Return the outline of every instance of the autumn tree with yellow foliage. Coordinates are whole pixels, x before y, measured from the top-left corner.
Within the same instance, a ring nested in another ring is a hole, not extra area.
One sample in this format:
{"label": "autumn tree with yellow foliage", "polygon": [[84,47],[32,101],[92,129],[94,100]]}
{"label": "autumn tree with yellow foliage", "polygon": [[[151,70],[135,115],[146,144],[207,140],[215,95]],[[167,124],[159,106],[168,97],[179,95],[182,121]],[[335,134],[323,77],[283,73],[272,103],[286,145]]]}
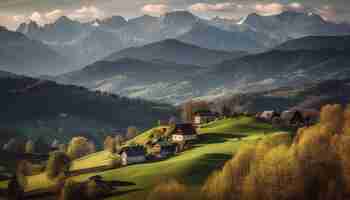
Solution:
{"label": "autumn tree with yellow foliage", "polygon": [[[299,129],[293,141],[288,133],[279,133],[268,136],[254,144],[250,144],[242,146],[233,158],[225,164],[221,170],[215,172],[208,178],[201,191],[201,194],[205,194],[204,199],[211,200],[292,200],[296,199],[301,200],[338,200],[347,199],[350,195],[350,105],[344,109],[341,105],[326,105],[321,109],[320,122],[316,125]],[[183,195],[187,189],[182,185],[181,186],[175,185],[161,185],[151,196],[157,194],[157,197],[165,198],[167,194],[177,192]],[[204,197],[199,195],[196,199],[202,199]],[[187,195],[185,199],[194,199]],[[184,199],[182,197],[174,199]]]}

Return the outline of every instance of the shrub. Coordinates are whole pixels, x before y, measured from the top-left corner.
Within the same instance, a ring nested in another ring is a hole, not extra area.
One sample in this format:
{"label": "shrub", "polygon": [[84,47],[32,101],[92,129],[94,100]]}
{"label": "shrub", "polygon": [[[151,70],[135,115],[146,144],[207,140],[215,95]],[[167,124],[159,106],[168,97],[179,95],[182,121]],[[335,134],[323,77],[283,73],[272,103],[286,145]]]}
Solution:
{"label": "shrub", "polygon": [[112,153],[116,153],[116,142],[115,138],[111,137],[112,136],[107,136],[104,142],[104,148],[105,150],[110,152]]}
{"label": "shrub", "polygon": [[256,173],[255,172],[256,185],[259,189],[258,195],[262,195],[260,199],[276,199],[280,200],[297,199],[302,199],[304,191],[303,190],[303,179],[298,161],[293,150],[285,145],[281,145],[274,148],[267,153],[258,167]]}
{"label": "shrub", "polygon": [[240,199],[240,195],[242,191],[241,184],[245,177],[249,174],[251,167],[251,160],[255,160],[255,154],[256,150],[254,145],[243,145],[239,150],[233,159],[232,159],[225,164],[222,171],[214,173],[207,181],[202,190],[207,195],[208,199]]}
{"label": "shrub", "polygon": [[34,142],[32,140],[28,140],[25,145],[25,152],[28,153],[34,153]]}
{"label": "shrub", "polygon": [[126,138],[129,140],[137,136],[138,134],[138,129],[136,127],[132,126],[128,127],[127,131]]}
{"label": "shrub", "polygon": [[350,137],[350,105],[348,105],[345,110],[344,113],[344,124],[343,131],[345,135],[349,135]]}
{"label": "shrub", "polygon": [[117,135],[115,136],[115,140],[117,147],[123,146],[122,145],[122,144],[124,141],[124,139],[122,135]]}
{"label": "shrub", "polygon": [[17,163],[16,175],[17,181],[20,187],[24,189],[27,185],[28,181],[26,177],[31,175],[32,171],[31,163],[25,160],[22,160]]}
{"label": "shrub", "polygon": [[90,145],[88,139],[87,139],[84,137],[74,137],[69,144],[68,148],[67,153],[71,159],[76,159],[82,157],[91,153]]}
{"label": "shrub", "polygon": [[58,150],[62,152],[67,152],[67,145],[65,144],[59,144],[58,146]]}
{"label": "shrub", "polygon": [[322,108],[321,110],[320,123],[329,129],[326,129],[332,133],[332,134],[337,133],[341,133],[342,131],[344,120],[343,109],[341,105],[337,104],[335,105],[327,105],[323,107]]}
{"label": "shrub", "polygon": [[150,200],[185,200],[189,198],[188,193],[186,186],[181,184],[176,181],[170,181],[167,183],[158,185],[149,195],[147,199]]}
{"label": "shrub", "polygon": [[79,199],[83,200],[86,199],[84,193],[84,188],[81,186],[83,185],[72,180],[67,180],[64,185],[60,193],[60,195],[59,200],[74,200]]}
{"label": "shrub", "polygon": [[71,162],[70,158],[63,152],[56,151],[51,153],[47,164],[46,170],[46,174],[48,178],[52,180],[60,176],[65,176],[65,173],[69,170]]}

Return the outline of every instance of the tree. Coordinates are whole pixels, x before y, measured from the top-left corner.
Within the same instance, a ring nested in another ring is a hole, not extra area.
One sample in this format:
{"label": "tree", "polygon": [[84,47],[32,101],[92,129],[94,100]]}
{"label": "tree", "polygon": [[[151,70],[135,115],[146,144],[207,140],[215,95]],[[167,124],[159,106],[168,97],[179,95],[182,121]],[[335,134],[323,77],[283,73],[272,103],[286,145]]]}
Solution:
{"label": "tree", "polygon": [[343,130],[342,131],[344,121],[344,117],[343,110],[342,106],[338,104],[334,105],[327,105],[323,107],[322,108],[321,110],[320,123],[326,127],[327,126],[329,131],[332,131],[333,134],[337,133],[341,133]]}
{"label": "tree", "polygon": [[41,137],[40,137],[35,141],[34,145],[35,147],[34,151],[37,153],[46,154],[50,152],[51,150],[51,148],[49,144]]}
{"label": "tree", "polygon": [[162,184],[161,184],[154,189],[150,194],[147,199],[150,200],[184,200],[189,199],[188,192],[188,188],[187,190],[186,186],[181,184],[176,181],[169,181],[168,183]]}
{"label": "tree", "polygon": [[134,126],[129,126],[127,130],[126,138],[129,140],[137,136],[138,134],[138,129]]}
{"label": "tree", "polygon": [[171,117],[168,122],[168,124],[169,126],[176,125],[177,120],[176,117]]}
{"label": "tree", "polygon": [[90,154],[90,146],[89,142],[87,138],[83,137],[79,136],[81,137],[76,137],[72,138],[72,139],[68,147],[67,153],[71,159],[76,159],[84,156]]}
{"label": "tree", "polygon": [[4,145],[4,150],[12,152],[20,153],[24,153],[25,151],[26,142],[24,138],[20,138],[19,137],[15,138],[11,138],[8,143]]}
{"label": "tree", "polygon": [[231,111],[229,107],[225,105],[223,105],[221,112],[224,117],[229,117],[231,115]]}
{"label": "tree", "polygon": [[122,146],[122,144],[124,141],[124,137],[120,134],[119,134],[115,136],[115,140],[117,148],[121,146]]}
{"label": "tree", "polygon": [[104,142],[104,148],[105,150],[110,152],[111,153],[116,153],[116,142],[115,138],[111,136],[107,136]]}
{"label": "tree", "polygon": [[34,146],[34,142],[32,140],[28,140],[26,143],[25,148],[25,152],[28,153],[32,153],[30,154],[35,153],[34,150],[35,149]]}
{"label": "tree", "polygon": [[65,144],[59,144],[58,147],[58,151],[65,152],[67,152],[67,145]]}
{"label": "tree", "polygon": [[191,122],[193,118],[193,106],[192,101],[193,100],[189,101],[183,104],[182,109],[182,116],[181,114],[183,122]]}
{"label": "tree", "polygon": [[343,130],[344,134],[350,136],[350,104],[348,105],[347,106],[344,112],[344,125]]}
{"label": "tree", "polygon": [[89,154],[95,153],[96,151],[96,146],[94,142],[93,141],[89,141],[88,145],[89,147]]}
{"label": "tree", "polygon": [[71,160],[68,155],[63,152],[57,151],[51,153],[49,159],[47,163],[46,172],[47,177],[52,180],[60,176],[65,176],[66,174],[69,170],[71,162]]}
{"label": "tree", "polygon": [[65,182],[60,194],[59,200],[71,200],[80,199],[84,200],[85,198],[85,194],[83,189],[82,184],[76,182],[72,180],[68,180]]}

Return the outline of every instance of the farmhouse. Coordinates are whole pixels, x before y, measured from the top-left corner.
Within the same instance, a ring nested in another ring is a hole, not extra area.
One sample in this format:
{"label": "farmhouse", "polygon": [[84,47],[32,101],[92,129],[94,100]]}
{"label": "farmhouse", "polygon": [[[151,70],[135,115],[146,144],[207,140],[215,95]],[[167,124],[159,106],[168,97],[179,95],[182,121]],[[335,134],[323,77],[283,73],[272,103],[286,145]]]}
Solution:
{"label": "farmhouse", "polygon": [[273,111],[265,111],[261,113],[258,117],[259,119],[267,121],[272,121],[274,117],[280,117],[280,114],[275,111],[271,110]]}
{"label": "farmhouse", "polygon": [[172,141],[176,143],[177,142],[185,142],[192,141],[197,139],[197,133],[195,129],[191,123],[185,123],[183,124],[176,124],[176,125],[173,132],[171,133],[172,137]]}
{"label": "farmhouse", "polygon": [[167,141],[161,140],[159,140],[159,141],[153,144],[152,149],[152,153],[156,156],[154,157],[161,158],[166,158],[175,154],[176,150],[176,145],[172,144]]}
{"label": "farmhouse", "polygon": [[142,146],[131,146],[133,147],[128,146],[130,147],[125,147],[121,149],[119,154],[120,154],[122,162],[122,165],[127,165],[132,164],[145,162],[146,160],[146,151],[144,147]]}
{"label": "farmhouse", "polygon": [[295,126],[300,126],[309,125],[316,121],[319,117],[319,112],[316,110],[310,110],[312,109],[306,110],[298,110],[294,109],[292,110],[284,111],[281,115],[281,120],[288,125]]}
{"label": "farmhouse", "polygon": [[218,118],[218,114],[210,111],[211,110],[201,110],[203,111],[198,111],[194,113],[194,117],[193,122],[194,124],[198,125],[211,122],[212,121],[213,121]]}

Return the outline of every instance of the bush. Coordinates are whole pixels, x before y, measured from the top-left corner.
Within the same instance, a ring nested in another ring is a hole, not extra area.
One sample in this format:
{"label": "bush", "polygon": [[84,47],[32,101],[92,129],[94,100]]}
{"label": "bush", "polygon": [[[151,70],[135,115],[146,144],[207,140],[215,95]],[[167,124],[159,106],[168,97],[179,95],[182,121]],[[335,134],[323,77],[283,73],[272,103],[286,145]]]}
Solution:
{"label": "bush", "polygon": [[129,128],[128,126],[126,137],[128,140],[132,139],[138,135],[138,129],[136,127],[132,126],[130,126]]}
{"label": "bush", "polygon": [[59,200],[74,200],[79,199],[84,200],[84,192],[83,188],[81,184],[76,182],[72,180],[67,180],[64,185],[61,191],[60,195]]}
{"label": "bush", "polygon": [[84,137],[74,137],[69,144],[67,151],[67,153],[71,159],[76,159],[82,157],[91,153],[91,149],[90,142]]}
{"label": "bush", "polygon": [[288,200],[292,199],[305,200],[330,200],[334,199],[339,200],[350,194],[350,137],[346,134],[349,118],[348,107],[344,112],[340,105],[327,105],[322,110],[320,123],[311,127],[299,129],[296,137],[292,143],[288,134],[277,134],[267,137],[259,142],[255,147],[242,147],[233,159],[227,162],[221,171],[213,173],[204,185],[203,190],[208,195],[208,199],[221,200]]}
{"label": "bush", "polygon": [[189,198],[188,193],[186,186],[181,184],[176,181],[169,181],[168,183],[162,184],[161,184],[154,189],[149,195],[147,199],[150,200],[185,200]]}
{"label": "bush", "polygon": [[117,149],[116,142],[115,138],[110,136],[107,136],[104,142],[104,150],[109,151],[111,153],[116,153]]}
{"label": "bush", "polygon": [[34,153],[34,142],[32,140],[28,140],[25,145],[25,152],[28,153]]}
{"label": "bush", "polygon": [[245,178],[249,174],[251,167],[251,160],[255,160],[255,154],[256,150],[254,145],[246,145],[241,147],[233,159],[227,162],[224,166],[222,170],[217,172],[210,176],[203,188],[202,191],[207,195],[208,199],[226,200],[227,199],[240,199],[240,194],[242,193],[242,189],[240,184]]}
{"label": "bush", "polygon": [[20,187],[24,189],[26,187],[28,183],[27,176],[30,176],[32,174],[32,170],[31,163],[25,160],[24,160],[17,162],[16,177],[17,181]]}
{"label": "bush", "polygon": [[69,157],[63,152],[55,151],[57,152],[52,152],[48,161],[46,169],[46,174],[48,178],[52,180],[60,176],[65,176],[66,172],[68,172],[70,167],[71,161]]}

